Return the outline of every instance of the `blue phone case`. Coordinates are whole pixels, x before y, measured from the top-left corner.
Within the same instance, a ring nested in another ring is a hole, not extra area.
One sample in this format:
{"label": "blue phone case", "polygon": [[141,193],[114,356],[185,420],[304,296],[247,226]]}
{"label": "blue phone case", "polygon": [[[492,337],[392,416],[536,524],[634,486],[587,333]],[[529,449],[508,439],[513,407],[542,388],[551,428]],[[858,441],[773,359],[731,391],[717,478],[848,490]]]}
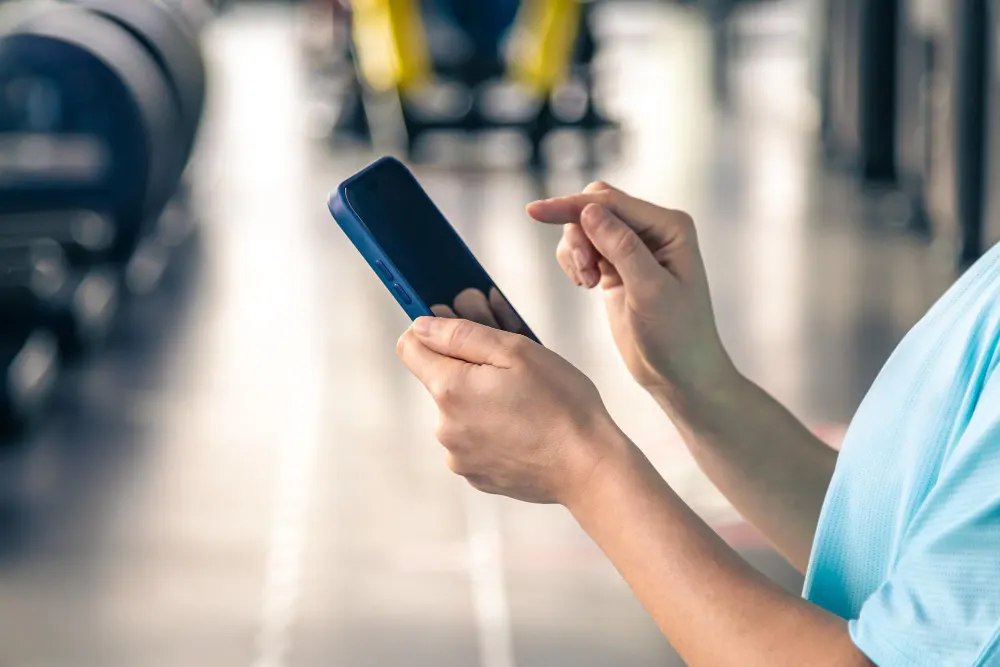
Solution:
{"label": "blue phone case", "polygon": [[364,223],[353,209],[346,196],[346,187],[353,181],[360,178],[381,164],[394,158],[383,157],[340,184],[335,192],[331,194],[328,203],[329,209],[335,220],[410,318],[414,320],[419,317],[433,315],[428,305],[424,303],[406,279],[377,242]]}

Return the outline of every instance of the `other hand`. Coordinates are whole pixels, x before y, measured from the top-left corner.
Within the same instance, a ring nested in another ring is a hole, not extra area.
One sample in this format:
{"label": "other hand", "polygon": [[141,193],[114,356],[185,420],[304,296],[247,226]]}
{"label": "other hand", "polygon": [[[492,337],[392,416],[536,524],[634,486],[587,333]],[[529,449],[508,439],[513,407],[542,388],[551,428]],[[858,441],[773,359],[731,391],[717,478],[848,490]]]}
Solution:
{"label": "other hand", "polygon": [[425,385],[438,405],[440,415],[437,438],[446,449],[448,466],[477,489],[529,502],[570,504],[583,494],[592,474],[616,448],[627,447],[626,440],[608,415],[598,392],[590,380],[561,357],[524,337],[465,320],[422,317],[399,340],[397,351],[404,364]]}
{"label": "other hand", "polygon": [[692,219],[683,212],[665,209],[630,196],[602,182],[592,183],[580,194],[534,202],[528,206],[528,213],[539,222],[564,224],[564,233],[557,250],[557,259],[570,280],[586,289],[601,285],[615,342],[635,380],[656,395],[661,390],[702,391],[724,382],[736,372],[718,336],[706,276]]}

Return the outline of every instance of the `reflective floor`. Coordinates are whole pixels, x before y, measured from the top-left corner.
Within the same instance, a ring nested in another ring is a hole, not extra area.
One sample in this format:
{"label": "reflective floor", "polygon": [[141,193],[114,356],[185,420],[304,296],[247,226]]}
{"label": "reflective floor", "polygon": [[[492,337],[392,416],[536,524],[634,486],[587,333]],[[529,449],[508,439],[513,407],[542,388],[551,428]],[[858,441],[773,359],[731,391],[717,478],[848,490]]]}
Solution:
{"label": "reflective floor", "polygon": [[[312,90],[297,38],[301,29],[288,10],[255,6],[234,12],[214,26],[208,38],[216,85],[195,171],[203,234],[157,296],[130,306],[106,352],[75,370],[50,418],[28,442],[3,452],[0,464],[0,664],[47,667],[312,666],[644,666],[681,664],[619,578],[564,511],[477,495],[448,473],[432,433],[436,417],[431,400],[395,359],[394,343],[408,322],[324,210],[327,191],[374,156],[361,150],[331,149],[317,137]],[[741,367],[810,423],[832,434],[849,416],[895,343],[948,283],[950,265],[932,248],[897,229],[904,213],[891,197],[862,193],[848,179],[818,170],[803,48],[804,9],[793,1],[741,22],[743,51],[732,72],[733,109],[713,114],[709,32],[695,15],[654,3],[618,4],[600,16],[607,94],[625,129],[620,155],[588,174],[570,168],[540,179],[511,168],[423,167],[416,173],[540,337],[596,380],[613,414],[683,496],[763,570],[793,589],[800,580],[756,539],[695,468],[668,421],[630,380],[612,345],[598,296],[573,289],[552,259],[559,230],[532,225],[522,211],[526,200],[578,189],[597,176],[665,205],[691,210],[698,222],[724,339]]]}

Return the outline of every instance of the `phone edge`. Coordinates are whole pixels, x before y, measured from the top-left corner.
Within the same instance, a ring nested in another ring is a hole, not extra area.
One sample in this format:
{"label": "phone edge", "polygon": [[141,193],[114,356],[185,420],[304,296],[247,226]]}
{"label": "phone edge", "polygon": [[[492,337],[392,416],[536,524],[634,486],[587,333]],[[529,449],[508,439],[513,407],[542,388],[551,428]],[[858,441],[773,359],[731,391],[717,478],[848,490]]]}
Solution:
{"label": "phone edge", "polygon": [[[358,215],[354,212],[346,196],[345,187],[352,177],[338,186],[337,190],[330,194],[328,201],[328,208],[335,221],[368,264],[370,268],[412,321],[422,316],[433,316],[432,312],[417,294],[410,283],[377,242]],[[377,261],[381,261],[392,274],[393,280],[387,279],[377,267]],[[398,283],[412,302],[407,305],[393,287]]]}

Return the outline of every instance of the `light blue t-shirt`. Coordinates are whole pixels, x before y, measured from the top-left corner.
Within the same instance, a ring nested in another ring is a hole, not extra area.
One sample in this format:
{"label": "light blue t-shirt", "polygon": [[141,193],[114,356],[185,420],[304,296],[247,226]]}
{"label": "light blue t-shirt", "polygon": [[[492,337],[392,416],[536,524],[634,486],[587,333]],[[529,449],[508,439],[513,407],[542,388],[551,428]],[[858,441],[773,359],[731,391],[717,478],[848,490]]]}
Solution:
{"label": "light blue t-shirt", "polygon": [[849,427],[820,517],[804,588],[804,597],[847,620],[852,641],[879,667],[1000,666],[1000,374],[995,370],[1000,356],[1000,246],[995,247],[953,286],[903,340],[880,373]]}

